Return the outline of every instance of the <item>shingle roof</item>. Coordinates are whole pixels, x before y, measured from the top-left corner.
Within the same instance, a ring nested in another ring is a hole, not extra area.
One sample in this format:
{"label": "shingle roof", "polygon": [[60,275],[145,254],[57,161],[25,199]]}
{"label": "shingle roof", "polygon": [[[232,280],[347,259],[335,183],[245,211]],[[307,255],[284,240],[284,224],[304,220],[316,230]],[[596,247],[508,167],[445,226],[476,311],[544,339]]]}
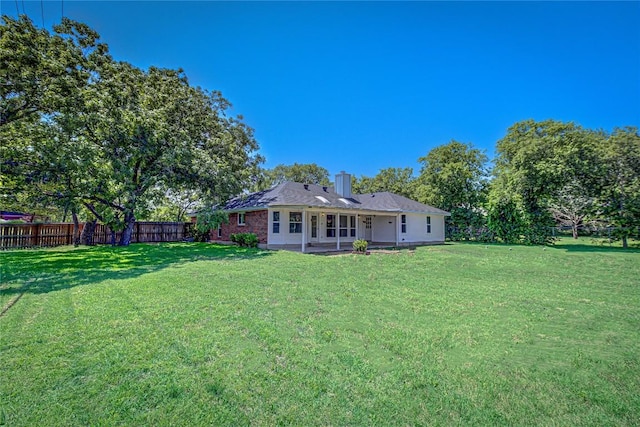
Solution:
{"label": "shingle roof", "polygon": [[450,215],[450,213],[432,206],[424,204],[394,193],[386,192],[371,193],[352,196],[361,204],[361,209],[384,211],[426,213],[445,215]]}
{"label": "shingle roof", "polygon": [[440,209],[420,203],[402,196],[387,192],[382,192],[354,195],[350,198],[343,198],[330,187],[326,187],[310,184],[304,184],[292,182],[285,182],[270,189],[237,197],[229,201],[222,209],[233,211],[260,209],[279,206],[290,206],[321,207],[337,209],[349,209],[373,211],[427,213],[443,215],[449,215],[449,213]]}

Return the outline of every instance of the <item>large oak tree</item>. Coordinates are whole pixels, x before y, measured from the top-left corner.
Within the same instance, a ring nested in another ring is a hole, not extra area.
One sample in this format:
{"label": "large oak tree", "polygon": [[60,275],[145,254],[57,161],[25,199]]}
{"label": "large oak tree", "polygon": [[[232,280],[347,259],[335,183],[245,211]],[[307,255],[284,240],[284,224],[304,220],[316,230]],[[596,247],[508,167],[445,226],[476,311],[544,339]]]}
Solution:
{"label": "large oak tree", "polygon": [[[147,208],[158,188],[197,191],[205,201],[214,204],[242,191],[249,183],[262,159],[256,154],[258,147],[251,129],[238,118],[229,116],[230,103],[218,92],[210,92],[191,86],[183,71],[152,68],[145,71],[123,62],[115,62],[106,55],[90,62],[94,69],[82,79],[74,79],[68,94],[57,79],[40,79],[42,65],[26,54],[3,57],[10,70],[26,69],[24,81],[3,75],[2,84],[14,89],[7,90],[2,113],[5,118],[0,130],[3,141],[2,189],[10,194],[41,194],[53,200],[84,207],[113,229],[122,231],[121,245],[129,244],[136,216]],[[10,22],[3,29],[3,44],[19,36],[50,53],[48,46],[56,43],[56,36],[30,28],[26,31]],[[67,58],[64,52],[52,54],[52,62],[63,61],[70,70],[83,70],[86,57]],[[77,41],[71,44],[85,53],[83,42]],[[70,23],[71,28],[87,28]]]}
{"label": "large oak tree", "polygon": [[[526,243],[544,243],[551,235],[551,228],[554,224],[554,213],[558,219],[570,210],[582,209],[572,213],[574,222],[584,217],[590,204],[585,201],[591,196],[590,191],[595,191],[602,164],[597,148],[604,137],[602,133],[587,130],[576,124],[549,120],[538,122],[530,119],[514,124],[497,144],[497,157],[494,171],[495,179],[491,186],[492,200],[509,200],[508,206],[517,206],[517,210],[521,216],[522,234]],[[503,205],[495,204],[490,206],[490,210]],[[492,213],[492,217],[499,217],[500,213]]]}

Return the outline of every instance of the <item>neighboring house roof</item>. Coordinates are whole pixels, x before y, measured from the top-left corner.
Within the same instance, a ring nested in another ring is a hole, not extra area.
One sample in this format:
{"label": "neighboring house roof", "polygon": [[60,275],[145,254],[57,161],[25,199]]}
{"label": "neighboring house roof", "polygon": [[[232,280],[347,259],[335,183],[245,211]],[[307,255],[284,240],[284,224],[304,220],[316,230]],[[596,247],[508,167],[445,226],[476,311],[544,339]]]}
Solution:
{"label": "neighboring house roof", "polygon": [[349,209],[375,211],[426,213],[444,215],[450,215],[447,211],[423,204],[399,195],[387,192],[381,192],[353,195],[349,198],[345,198],[334,191],[332,187],[325,187],[317,185],[291,182],[284,182],[270,189],[237,197],[229,201],[222,209],[229,211],[239,211],[265,209],[270,207],[291,206],[318,207],[338,209]]}
{"label": "neighboring house roof", "polygon": [[20,212],[2,211],[0,211],[0,219],[7,220],[30,220],[32,219],[34,215]]}

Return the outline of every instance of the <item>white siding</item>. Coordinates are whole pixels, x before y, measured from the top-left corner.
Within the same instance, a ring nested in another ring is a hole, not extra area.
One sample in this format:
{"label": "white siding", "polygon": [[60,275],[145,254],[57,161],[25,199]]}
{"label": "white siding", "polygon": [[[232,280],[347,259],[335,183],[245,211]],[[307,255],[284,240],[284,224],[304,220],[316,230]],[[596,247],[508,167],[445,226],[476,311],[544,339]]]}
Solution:
{"label": "white siding", "polygon": [[[441,215],[431,215],[431,232],[428,236],[427,241],[433,241],[444,242],[445,238],[445,216]],[[425,223],[426,225],[426,218]]]}
{"label": "white siding", "polygon": [[[387,242],[396,244],[396,235],[398,232],[398,243],[403,244],[429,242],[444,242],[444,215],[431,215],[431,233],[427,233],[426,214],[406,213],[407,233],[401,233],[401,216],[396,214],[388,215],[372,215],[372,233],[371,240],[375,242]],[[280,209],[268,208],[268,245],[301,245],[303,233],[289,233],[289,212],[301,212],[301,209]],[[336,236],[339,232],[339,225],[338,212],[327,211],[319,212],[314,212],[318,217],[318,243],[337,242],[337,237],[327,238],[326,233],[326,214],[336,214]],[[273,211],[280,211],[280,233],[273,233]],[[364,214],[360,212],[358,228],[358,234],[364,237]],[[306,217],[305,223],[309,231],[311,212],[303,212]],[[341,237],[340,241],[347,244],[355,239],[349,233],[349,237]],[[306,236],[308,241],[311,237],[308,230]],[[346,216],[355,215],[355,213],[350,213]],[[345,215],[342,211],[340,214]]]}
{"label": "white siding", "polygon": [[[407,213],[407,233],[400,233],[400,243],[427,242],[435,242],[444,241],[444,216],[440,215],[432,215]],[[431,216],[431,233],[427,233],[427,228],[426,217]]]}
{"label": "white siding", "polygon": [[373,226],[372,241],[377,242],[391,242],[395,243],[396,239],[396,216],[382,216],[378,215],[373,218]]}
{"label": "white siding", "polygon": [[[301,212],[301,209],[276,209],[268,208],[269,215],[268,228],[268,245],[285,245],[302,244],[302,233],[290,233],[289,220],[289,212]],[[280,211],[280,233],[273,233],[273,211]]]}

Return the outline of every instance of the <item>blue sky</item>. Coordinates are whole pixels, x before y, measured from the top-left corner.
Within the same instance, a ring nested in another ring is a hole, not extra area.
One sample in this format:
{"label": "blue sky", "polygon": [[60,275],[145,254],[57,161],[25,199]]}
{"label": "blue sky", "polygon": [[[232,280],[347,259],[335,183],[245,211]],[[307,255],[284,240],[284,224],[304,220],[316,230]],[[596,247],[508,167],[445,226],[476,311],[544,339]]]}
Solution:
{"label": "blue sky", "polygon": [[281,163],[315,163],[328,169],[332,175],[342,170],[371,177],[385,167],[410,167],[419,172],[418,158],[452,139],[473,144],[493,158],[496,143],[513,123],[524,119],[573,121],[589,128],[611,130],[615,127],[640,124],[640,2],[185,2],[151,1],[135,2],[29,1],[1,0],[2,14],[14,15],[24,9],[36,24],[49,26],[59,20],[63,9],[66,17],[85,22],[100,33],[115,58],[145,68],[151,65],[184,69],[193,84],[221,92],[233,105],[233,113],[242,115],[253,129],[269,168]]}

